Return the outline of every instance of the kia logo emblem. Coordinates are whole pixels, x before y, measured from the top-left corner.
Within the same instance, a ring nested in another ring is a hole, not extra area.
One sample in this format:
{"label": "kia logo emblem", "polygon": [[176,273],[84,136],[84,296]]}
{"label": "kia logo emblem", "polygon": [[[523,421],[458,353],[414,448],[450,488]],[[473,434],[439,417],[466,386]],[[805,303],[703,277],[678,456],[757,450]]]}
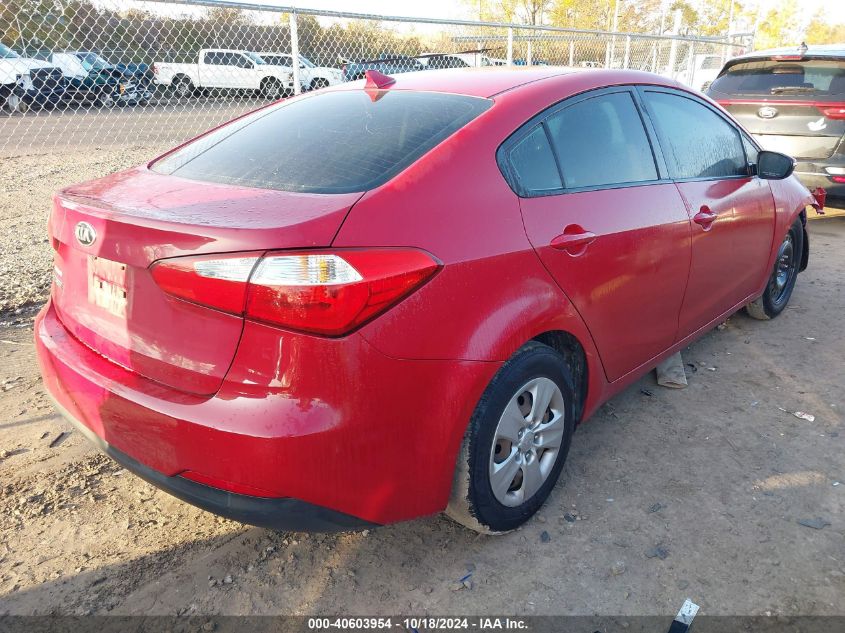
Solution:
{"label": "kia logo emblem", "polygon": [[769,106],[763,106],[758,111],[758,115],[760,118],[769,119],[774,118],[778,113],[777,109],[773,107]]}
{"label": "kia logo emblem", "polygon": [[75,228],[75,237],[80,244],[84,246],[89,246],[93,244],[97,238],[97,234],[93,226],[86,222],[82,221],[77,224]]}

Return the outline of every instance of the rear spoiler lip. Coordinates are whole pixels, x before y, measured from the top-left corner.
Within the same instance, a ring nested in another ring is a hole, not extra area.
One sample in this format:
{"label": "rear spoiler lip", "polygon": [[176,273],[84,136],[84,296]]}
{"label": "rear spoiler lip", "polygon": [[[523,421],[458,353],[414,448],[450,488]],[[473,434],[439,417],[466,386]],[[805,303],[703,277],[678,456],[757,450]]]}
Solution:
{"label": "rear spoiler lip", "polygon": [[739,98],[735,99],[731,98],[713,98],[716,102],[723,106],[734,105],[770,105],[793,106],[822,107],[841,107],[845,108],[845,99],[835,101],[809,100],[805,99],[801,100],[787,100],[780,98],[773,99],[763,98]]}

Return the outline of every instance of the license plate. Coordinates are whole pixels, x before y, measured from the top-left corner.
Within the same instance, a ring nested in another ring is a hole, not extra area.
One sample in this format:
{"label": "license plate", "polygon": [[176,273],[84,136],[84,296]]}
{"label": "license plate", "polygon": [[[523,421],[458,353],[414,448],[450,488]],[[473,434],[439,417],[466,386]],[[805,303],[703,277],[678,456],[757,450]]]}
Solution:
{"label": "license plate", "polygon": [[90,303],[103,309],[114,316],[122,317],[126,316],[128,302],[127,277],[126,265],[121,263],[94,256],[89,256],[88,263],[88,299]]}

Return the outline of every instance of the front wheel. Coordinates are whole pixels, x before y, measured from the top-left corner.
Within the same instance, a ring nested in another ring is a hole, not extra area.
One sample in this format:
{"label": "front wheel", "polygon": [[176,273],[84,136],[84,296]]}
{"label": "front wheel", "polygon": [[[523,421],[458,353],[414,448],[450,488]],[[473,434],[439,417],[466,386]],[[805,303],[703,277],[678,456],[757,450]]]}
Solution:
{"label": "front wheel", "polygon": [[801,262],[804,245],[804,234],[801,219],[797,217],[778,249],[773,270],[763,293],[760,297],[746,306],[746,311],[751,317],[762,320],[772,319],[780,314],[786,307],[789,301],[796,282]]}
{"label": "front wheel", "polygon": [[473,414],[458,457],[452,495],[445,514],[467,527],[483,533],[500,533],[514,529],[529,519],[544,503],[557,481],[568,452],[574,427],[574,393],[572,377],[564,357],[550,347],[538,342],[531,342],[521,348],[496,374],[482,396]]}

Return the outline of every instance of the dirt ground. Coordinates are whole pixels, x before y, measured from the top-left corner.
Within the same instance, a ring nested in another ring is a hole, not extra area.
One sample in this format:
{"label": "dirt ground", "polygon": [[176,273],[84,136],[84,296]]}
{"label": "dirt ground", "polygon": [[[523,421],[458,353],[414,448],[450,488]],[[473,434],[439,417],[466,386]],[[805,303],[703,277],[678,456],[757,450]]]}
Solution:
{"label": "dirt ground", "polygon": [[[773,322],[758,322],[740,313],[685,351],[690,386],[681,392],[661,389],[649,375],[614,399],[578,431],[560,482],[539,516],[519,531],[497,537],[476,535],[439,516],[363,532],[334,535],[288,534],[253,528],[207,514],[154,489],[98,453],[54,413],[44,394],[33,356],[31,321],[49,286],[50,252],[44,232],[51,191],[63,185],[136,163],[155,154],[154,147],[26,156],[0,162],[0,355],[0,614],[488,614],[673,615],[687,596],[702,606],[702,614],[845,614],[845,431],[843,427],[845,354],[842,318],[845,313],[845,217],[811,222],[811,268],[800,277],[789,309]],[[814,422],[794,417],[796,410],[814,414]]]}

